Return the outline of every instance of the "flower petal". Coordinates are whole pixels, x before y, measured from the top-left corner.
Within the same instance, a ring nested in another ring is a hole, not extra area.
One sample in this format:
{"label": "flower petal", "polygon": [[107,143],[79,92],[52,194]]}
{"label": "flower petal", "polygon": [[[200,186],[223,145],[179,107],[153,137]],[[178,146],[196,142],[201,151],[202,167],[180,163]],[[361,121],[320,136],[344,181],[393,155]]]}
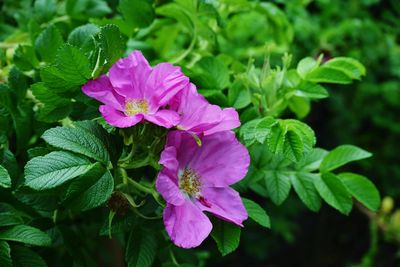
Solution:
{"label": "flower petal", "polygon": [[178,161],[179,165],[179,169],[184,169],[188,164],[192,158],[194,153],[195,153],[198,148],[198,146],[194,138],[188,133],[184,131],[173,131],[168,133],[167,138],[166,145],[166,149],[169,147],[173,147],[177,149],[176,157]]}
{"label": "flower petal", "polygon": [[199,200],[196,204],[201,210],[210,212],[219,218],[233,223],[237,225],[242,226],[242,222],[248,218],[247,212],[240,197],[238,192],[233,189],[229,187],[224,188],[204,188],[202,191],[202,195],[207,203],[207,205],[202,204]]}
{"label": "flower petal", "polygon": [[[200,175],[202,184],[207,187],[224,187],[235,183],[242,179],[246,175],[250,162],[250,158],[247,150],[236,138],[234,133],[230,131],[226,131],[224,132],[218,132],[211,135],[205,136],[201,139],[202,143],[202,146],[198,148],[195,153],[191,152],[192,153],[190,162],[188,164],[190,168],[196,171],[198,175]],[[177,154],[186,154],[186,151],[179,149]]]}
{"label": "flower petal", "polygon": [[127,116],[122,112],[118,110],[117,110],[111,106],[106,105],[102,105],[99,109],[102,115],[109,124],[113,126],[121,128],[125,128],[130,127],[138,123],[143,120],[143,116],[142,114],[138,114],[134,116]]}
{"label": "flower petal", "polygon": [[159,107],[168,104],[171,98],[173,97],[188,84],[189,78],[184,75],[181,71],[180,67],[174,66],[168,63],[160,63],[154,67],[147,81],[147,82],[144,94],[145,98]]}
{"label": "flower petal", "polygon": [[237,112],[234,108],[226,108],[221,111],[221,115],[220,122],[216,125],[208,130],[204,131],[204,135],[210,135],[217,132],[230,130],[236,128],[240,126],[240,122],[238,113]]}
{"label": "flower petal", "polygon": [[151,67],[141,52],[137,50],[135,50],[125,58],[119,60],[110,68],[109,73],[109,77],[112,84],[117,92],[121,95],[128,98],[136,99],[140,99],[144,98],[144,91],[146,82],[148,78],[152,71]]}
{"label": "flower petal", "polygon": [[160,110],[153,114],[146,114],[145,117],[146,120],[158,125],[166,128],[170,128],[178,124],[180,120],[180,116],[174,111],[170,110]]}
{"label": "flower petal", "polygon": [[178,206],[183,205],[185,201],[185,197],[180,191],[177,183],[178,183],[177,179],[171,179],[171,177],[177,178],[176,176],[168,175],[168,170],[167,172],[165,168],[159,174],[156,181],[156,186],[157,190],[162,196],[168,204],[169,203]]}
{"label": "flower petal", "polygon": [[164,224],[167,232],[174,244],[183,248],[192,248],[200,245],[210,233],[212,228],[212,224],[206,215],[190,201],[186,200],[182,206],[175,206],[168,203],[163,214]]}
{"label": "flower petal", "polygon": [[88,96],[94,98],[99,101],[103,103],[111,106],[119,110],[123,110],[124,102],[124,98],[118,94],[114,91],[109,79],[106,75],[102,75],[96,79],[88,81],[85,85],[82,86],[82,91]]}

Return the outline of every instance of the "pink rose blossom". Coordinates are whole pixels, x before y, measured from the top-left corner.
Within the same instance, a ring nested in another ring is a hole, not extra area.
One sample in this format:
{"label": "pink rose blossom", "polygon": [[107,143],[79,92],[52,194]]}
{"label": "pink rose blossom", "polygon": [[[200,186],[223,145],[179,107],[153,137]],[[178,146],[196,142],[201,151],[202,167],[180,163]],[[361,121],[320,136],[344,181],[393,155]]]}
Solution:
{"label": "pink rose blossom", "polygon": [[117,61],[111,68],[108,75],[103,75],[96,79],[90,81],[82,87],[83,92],[87,95],[103,103],[99,109],[104,118],[109,124],[118,127],[123,128],[132,126],[144,120],[149,121],[160,126],[171,128],[179,123],[180,118],[177,112],[164,108],[172,98],[180,91],[188,85],[189,79],[181,72],[180,68],[167,63],[161,63],[152,68],[151,67],[140,51],[133,51],[127,58],[123,58]]}
{"label": "pink rose blossom", "polygon": [[200,134],[209,135],[221,131],[231,130],[232,129],[240,126],[240,122],[238,114],[234,108],[229,108],[221,109],[219,106],[210,104],[203,96],[198,93],[194,84],[190,83],[187,88],[178,93],[171,102],[171,109],[176,110],[181,116],[181,120],[177,126],[178,129],[187,131],[198,135]]}
{"label": "pink rose blossom", "polygon": [[211,222],[203,212],[210,212],[219,218],[241,226],[248,216],[239,194],[229,186],[239,181],[246,175],[250,161],[248,151],[236,138],[234,133],[230,131],[220,132],[201,137],[202,145],[198,146],[195,140],[189,133],[182,131],[173,131],[168,134],[166,146],[161,155],[160,162],[164,167],[159,174],[156,183],[156,187],[167,203],[163,216],[165,228],[171,239],[176,245],[185,248],[197,247],[209,235],[212,228]]}

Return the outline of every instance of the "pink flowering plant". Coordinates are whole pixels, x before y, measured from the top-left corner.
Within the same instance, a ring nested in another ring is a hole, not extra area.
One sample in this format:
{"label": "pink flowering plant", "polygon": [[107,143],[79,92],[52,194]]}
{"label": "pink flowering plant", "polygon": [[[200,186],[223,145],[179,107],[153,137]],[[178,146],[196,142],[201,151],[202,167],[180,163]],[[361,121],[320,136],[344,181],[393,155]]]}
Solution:
{"label": "pink flowering plant", "polygon": [[[75,1],[62,1],[63,5],[31,20],[23,30],[2,44],[8,50],[0,55],[0,63],[9,62],[0,76],[6,73],[8,78],[0,87],[0,266],[59,266],[124,266],[123,260],[130,266],[204,266],[209,258],[229,254],[238,249],[245,254],[254,247],[254,240],[266,240],[272,235],[289,239],[292,233],[280,224],[293,209],[319,211],[324,204],[347,216],[355,205],[362,211],[375,212],[380,206],[380,194],[368,178],[352,172],[341,172],[339,168],[348,163],[370,157],[371,153],[352,145],[342,145],[330,151],[317,147],[314,130],[302,120],[311,112],[311,103],[329,96],[325,84],[349,84],[365,75],[365,67],[355,59],[342,57],[328,59],[306,57],[293,64],[291,55],[284,53],[289,45],[278,48],[278,39],[270,47],[256,39],[233,36],[229,30],[241,25],[223,26],[238,14],[267,14],[272,6],[279,16],[278,7],[255,2],[219,5],[210,1],[200,1],[193,6],[187,1],[151,4],[147,1],[124,1],[109,7],[106,1],[80,1],[88,6],[76,8]],[[35,6],[28,10],[44,10],[48,1],[35,1]],[[260,242],[259,251],[267,251],[266,243]],[[13,40],[25,40],[9,48]],[[58,18],[58,12],[67,12]],[[33,261],[23,265],[28,258]]]}

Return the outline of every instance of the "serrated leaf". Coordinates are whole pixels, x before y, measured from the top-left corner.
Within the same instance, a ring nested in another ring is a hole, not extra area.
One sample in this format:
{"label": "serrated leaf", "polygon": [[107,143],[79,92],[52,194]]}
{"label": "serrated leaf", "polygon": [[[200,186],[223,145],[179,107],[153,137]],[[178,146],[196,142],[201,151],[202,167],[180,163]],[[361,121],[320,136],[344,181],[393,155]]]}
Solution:
{"label": "serrated leaf", "polygon": [[257,141],[261,143],[264,143],[268,135],[271,131],[271,128],[277,123],[276,119],[275,119],[271,117],[265,117],[258,122],[255,128],[255,131],[254,136]]}
{"label": "serrated leaf", "polygon": [[339,70],[343,72],[347,75],[353,79],[359,80],[360,78],[366,74],[366,70],[364,66],[358,61],[356,59],[343,57],[336,57],[332,59],[331,59],[324,64],[324,66]]}
{"label": "serrated leaf", "polygon": [[90,132],[82,129],[78,127],[69,127],[65,126],[63,127],[57,127],[46,130],[42,136],[42,137],[47,143],[55,147],[81,154],[94,159],[103,163],[107,165],[110,158],[109,154],[105,145],[97,136]]}
{"label": "serrated leaf", "polygon": [[[107,201],[110,197],[113,191],[114,187],[114,182],[113,178],[111,174],[108,170],[103,170],[103,174],[99,177],[97,177],[97,181],[93,184],[90,187],[73,199],[70,205],[74,209],[84,211],[97,207],[101,205]],[[71,185],[76,189],[80,187],[82,183],[84,183],[83,179],[74,181]]]}
{"label": "serrated leaf", "polygon": [[51,246],[51,240],[49,236],[44,232],[36,228],[30,226],[24,225],[17,225],[10,228],[0,232],[0,240],[14,241],[36,246]]}
{"label": "serrated leaf", "polygon": [[248,213],[249,217],[259,224],[264,227],[269,228],[271,227],[269,217],[263,208],[258,204],[250,199],[242,198],[243,203]]}
{"label": "serrated leaf", "polygon": [[41,79],[45,82],[46,86],[50,88],[54,88],[59,93],[74,91],[81,89],[79,87],[85,83],[91,76],[90,62],[86,55],[76,47],[66,44],[58,50],[54,66],[49,66],[42,69],[41,74]]}
{"label": "serrated leaf", "polygon": [[71,31],[71,32],[68,37],[67,42],[72,45],[80,48],[86,53],[94,52],[93,51],[95,47],[95,41],[94,36],[100,32],[100,28],[97,26],[93,24],[87,24],[78,27]]}
{"label": "serrated leaf", "polygon": [[125,253],[125,259],[127,263],[128,267],[148,267],[152,266],[153,261],[154,261],[157,250],[157,241],[154,232],[147,229],[142,229],[134,228],[131,232],[129,238],[126,248]]}
{"label": "serrated leaf", "polygon": [[212,238],[214,239],[221,254],[225,256],[230,253],[237,249],[238,245],[239,247],[241,230],[238,226],[221,220],[215,220],[213,224],[213,229],[211,233]]}
{"label": "serrated leaf", "polygon": [[13,266],[11,256],[11,252],[10,247],[8,243],[4,241],[0,241],[0,266],[5,267],[11,267]]}
{"label": "serrated leaf", "polygon": [[47,267],[46,263],[37,253],[30,249],[26,247],[21,246],[13,245],[11,249],[11,254],[13,262],[13,266],[16,267]]}
{"label": "serrated leaf", "polygon": [[71,113],[72,109],[72,105],[70,99],[64,98],[54,93],[54,91],[46,87],[44,83],[40,82],[41,83],[36,83],[31,86],[31,90],[36,99],[41,102],[38,105],[39,109],[36,116],[39,121],[50,122],[55,122],[60,120],[66,117]]}
{"label": "serrated leaf", "polygon": [[25,165],[25,184],[29,187],[36,190],[41,190],[53,188],[58,186],[74,178],[87,172],[93,164],[88,159],[69,152],[59,151],[49,153],[45,156],[33,158]]}
{"label": "serrated leaf", "polygon": [[326,173],[324,174],[315,176],[315,179],[313,179],[315,187],[322,198],[331,206],[338,210],[342,213],[348,215],[352,208],[352,199],[350,194],[339,179],[334,174],[330,173]]}
{"label": "serrated leaf", "polygon": [[323,65],[312,71],[312,72],[308,73],[305,79],[308,81],[316,83],[324,83],[343,84],[348,84],[352,82],[352,78],[347,73],[332,67],[327,66]]}
{"label": "serrated leaf", "polygon": [[0,187],[6,188],[10,188],[11,186],[11,179],[8,172],[4,167],[0,165]]}
{"label": "serrated leaf", "polygon": [[102,27],[101,26],[99,37],[100,41],[100,45],[106,61],[104,65],[110,66],[116,62],[120,58],[121,58],[125,51],[126,47],[126,43],[120,32],[118,27],[114,25],[107,25]]}
{"label": "serrated leaf", "polygon": [[288,197],[290,190],[291,186],[290,181],[290,177],[283,172],[275,171],[265,171],[265,182],[267,191],[269,195],[269,196],[274,203],[274,204],[278,205],[282,204],[284,200]]}
{"label": "serrated leaf", "polygon": [[320,168],[321,172],[327,172],[333,170],[350,162],[359,160],[367,158],[372,156],[372,154],[362,149],[352,145],[342,145],[332,150],[332,151],[327,154],[321,163]]}
{"label": "serrated leaf", "polygon": [[315,174],[307,173],[298,173],[290,176],[291,182],[295,191],[304,204],[312,211],[316,212],[320,209],[321,205],[321,200],[316,189],[314,185]]}
{"label": "serrated leaf", "polygon": [[275,154],[282,153],[284,148],[285,138],[287,130],[287,128],[279,123],[272,127],[268,135],[267,140],[267,144],[270,151]]}
{"label": "serrated leaf", "polygon": [[130,27],[137,28],[137,27],[142,28],[147,26],[151,24],[155,18],[155,13],[152,5],[152,1],[146,0],[137,0],[133,1],[127,0],[121,0],[119,4],[118,8],[126,22],[128,23]]}
{"label": "serrated leaf", "polygon": [[373,183],[364,176],[352,173],[342,173],[337,175],[344,185],[354,198],[361,202],[364,206],[373,211],[377,211],[380,207],[380,196],[379,192]]}
{"label": "serrated leaf", "polygon": [[288,158],[294,161],[300,161],[303,156],[303,152],[304,148],[303,147],[303,143],[301,138],[296,132],[292,130],[288,130],[286,133],[284,143],[284,155]]}
{"label": "serrated leaf", "polygon": [[57,51],[61,46],[63,44],[63,40],[61,34],[55,25],[51,25],[40,33],[35,42],[35,47],[37,52],[42,60],[46,62],[50,62],[54,61],[55,57],[56,57]]}

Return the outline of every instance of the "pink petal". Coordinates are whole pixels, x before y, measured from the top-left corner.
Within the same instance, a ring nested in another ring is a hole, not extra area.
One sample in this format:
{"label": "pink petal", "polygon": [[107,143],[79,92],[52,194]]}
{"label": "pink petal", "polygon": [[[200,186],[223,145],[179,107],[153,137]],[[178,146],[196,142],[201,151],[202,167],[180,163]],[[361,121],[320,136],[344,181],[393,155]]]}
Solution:
{"label": "pink petal", "polygon": [[112,85],[109,80],[109,79],[106,75],[102,75],[96,79],[88,81],[82,88],[82,91],[88,96],[94,98],[99,101],[103,103],[111,106],[119,110],[123,110],[124,102],[124,98],[118,94],[114,91]]}
{"label": "pink petal", "polygon": [[142,114],[138,114],[134,116],[127,116],[122,112],[118,110],[117,110],[111,106],[105,105],[101,105],[99,109],[102,115],[109,124],[113,126],[121,128],[125,128],[130,127],[138,123],[143,120],[143,116]]}
{"label": "pink petal", "polygon": [[152,70],[149,64],[143,55],[140,51],[136,50],[131,53],[127,58],[123,58],[119,60],[110,68],[109,73],[110,80],[116,91],[121,95],[128,98],[136,99],[140,99],[144,98],[144,91],[146,82]]}
{"label": "pink petal", "polygon": [[174,111],[170,110],[160,110],[153,114],[146,114],[145,117],[146,120],[151,122],[157,125],[162,126],[166,128],[170,128],[177,125],[178,124],[180,120],[180,116]]}
{"label": "pink petal", "polygon": [[237,112],[234,108],[226,108],[222,110],[221,115],[221,119],[219,123],[215,126],[208,130],[204,131],[204,135],[210,135],[217,132],[230,130],[236,128],[240,126],[240,122],[238,113]]}
{"label": "pink petal", "polygon": [[210,233],[212,229],[212,225],[210,221],[204,213],[190,201],[186,200],[182,206],[175,206],[168,203],[165,209],[163,216],[164,220],[164,224],[167,232],[174,244],[180,247],[185,248],[190,248],[195,247],[200,245]]}
{"label": "pink petal", "polygon": [[183,169],[186,168],[198,148],[198,146],[194,138],[188,133],[184,131],[173,131],[168,133],[167,137],[166,146],[166,150],[168,147],[172,147],[176,148],[177,152],[177,158],[179,165],[179,169]]}
{"label": "pink petal", "polygon": [[[162,196],[168,204],[169,203],[178,206],[183,205],[185,201],[185,197],[181,192],[179,189],[178,185],[177,176],[168,175],[168,170],[167,172],[164,168],[159,174],[156,181],[156,186],[157,190]],[[174,179],[170,178],[172,177],[176,178]]]}
{"label": "pink petal", "polygon": [[233,223],[237,225],[242,226],[242,222],[248,218],[247,212],[240,197],[238,192],[229,187],[224,188],[203,188],[202,193],[203,198],[204,196],[204,201],[206,201],[206,205],[202,204],[200,200],[196,204],[201,210],[211,212],[216,216],[222,219]]}
{"label": "pink petal", "polygon": [[[202,146],[197,148],[196,152],[191,152],[191,159],[188,164],[190,168],[196,171],[200,175],[203,185],[209,187],[224,187],[235,183],[242,179],[246,175],[250,161],[250,158],[247,150],[236,138],[234,133],[230,131],[223,132],[218,132],[212,135],[209,135],[202,138]],[[183,150],[178,150],[178,154],[186,154],[187,152]]]}
{"label": "pink petal", "polygon": [[145,98],[150,100],[159,106],[163,106],[167,104],[171,99],[173,97],[188,84],[189,80],[181,71],[180,67],[174,66],[168,63],[161,63],[156,65],[148,78],[144,94]]}

